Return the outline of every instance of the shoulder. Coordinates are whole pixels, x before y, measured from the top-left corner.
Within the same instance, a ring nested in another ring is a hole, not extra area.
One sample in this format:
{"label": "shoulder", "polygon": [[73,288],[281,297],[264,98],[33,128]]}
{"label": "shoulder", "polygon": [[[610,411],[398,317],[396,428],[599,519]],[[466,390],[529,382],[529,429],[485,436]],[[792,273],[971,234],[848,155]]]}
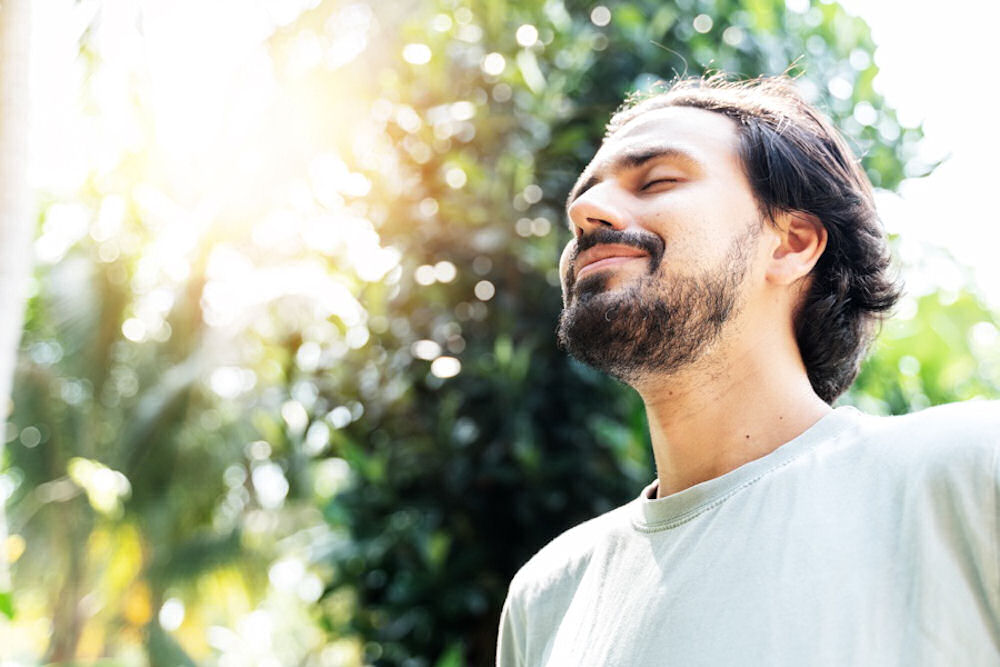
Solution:
{"label": "shoulder", "polygon": [[897,468],[900,472],[921,469],[947,475],[954,474],[964,477],[972,475],[996,480],[1000,457],[1000,401],[988,401],[982,400],[939,405],[906,415],[883,417],[864,415],[859,416],[858,443],[865,450]]}
{"label": "shoulder", "polygon": [[993,449],[1000,446],[1000,401],[977,400],[940,405],[909,414],[889,417],[874,417],[866,415],[862,417],[862,433],[894,442],[933,448],[939,447],[950,449],[956,447]]}
{"label": "shoulder", "polygon": [[509,595],[526,604],[542,596],[552,597],[562,591],[573,590],[596,555],[605,551],[629,532],[631,502],[571,528],[559,535],[543,547],[519,569],[511,581]]}

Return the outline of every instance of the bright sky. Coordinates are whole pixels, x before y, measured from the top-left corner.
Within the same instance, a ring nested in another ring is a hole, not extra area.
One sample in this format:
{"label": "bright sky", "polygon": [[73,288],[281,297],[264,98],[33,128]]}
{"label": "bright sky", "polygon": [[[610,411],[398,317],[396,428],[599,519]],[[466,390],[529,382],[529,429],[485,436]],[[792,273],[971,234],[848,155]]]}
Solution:
{"label": "bright sky", "polygon": [[[897,109],[903,121],[924,121],[927,156],[950,157],[929,177],[904,182],[897,197],[890,194],[880,196],[880,208],[887,227],[905,239],[946,248],[971,273],[990,304],[1000,309],[1000,212],[997,205],[998,182],[995,166],[1000,149],[1000,136],[996,108],[997,93],[992,73],[1000,21],[1000,3],[971,0],[952,0],[945,11],[941,3],[924,0],[842,0],[848,10],[867,19],[878,47],[874,58],[881,70],[876,83],[890,105]],[[956,279],[945,270],[931,270],[904,275],[911,291],[919,291],[926,281],[948,284]]]}

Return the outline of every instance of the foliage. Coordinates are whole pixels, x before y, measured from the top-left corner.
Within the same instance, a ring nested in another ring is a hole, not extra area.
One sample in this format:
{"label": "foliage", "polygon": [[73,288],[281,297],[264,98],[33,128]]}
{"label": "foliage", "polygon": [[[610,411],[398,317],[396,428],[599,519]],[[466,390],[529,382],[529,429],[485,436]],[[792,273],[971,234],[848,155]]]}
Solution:
{"label": "foliage", "polygon": [[[159,159],[156,129],[139,124],[141,151],[123,151],[111,167],[94,165],[85,184],[69,197],[45,202],[39,223],[43,245],[70,219],[83,220],[81,233],[39,265],[23,343],[5,466],[16,561],[15,618],[49,617],[53,632],[28,641],[51,661],[119,657],[126,664],[362,664],[453,667],[491,662],[499,609],[511,574],[541,545],[567,527],[630,499],[652,476],[644,412],[633,392],[570,360],[555,348],[553,331],[560,304],[555,265],[564,240],[562,198],[599,143],[604,124],[624,95],[660,79],[717,68],[747,76],[792,70],[808,93],[844,127],[875,184],[889,188],[930,168],[914,159],[921,131],[901,127],[874,90],[873,45],[865,24],[831,3],[791,12],[781,0],[623,1],[606,10],[574,1],[313,3],[274,24],[263,46],[272,94],[233,122],[218,122],[220,153],[173,170]],[[996,319],[969,292],[919,297],[891,324],[847,400],[884,413],[999,391]],[[84,34],[82,49],[92,68],[107,67]],[[146,119],[149,90],[128,91]],[[306,57],[318,39],[325,57]]]}
{"label": "foliage", "polygon": [[[20,483],[12,498],[10,524],[27,543],[27,557],[19,560],[16,573],[19,579],[46,583],[53,595],[53,629],[48,658],[56,662],[76,657],[79,643],[118,628],[125,638],[144,631],[171,586],[182,585],[190,573],[232,562],[239,556],[251,567],[254,555],[239,550],[239,526],[225,518],[227,488],[223,475],[232,466],[248,466],[241,444],[253,438],[241,415],[218,403],[200,386],[215,346],[206,340],[195,299],[186,299],[161,314],[160,329],[141,345],[123,336],[122,327],[141,300],[125,279],[135,258],[123,256],[112,262],[99,261],[85,244],[39,275],[39,289],[29,311],[12,421],[26,426],[14,431],[20,446],[10,448],[10,463]],[[86,595],[95,612],[80,613],[81,599]],[[108,650],[114,650],[115,637],[107,636]],[[211,531],[218,536],[206,542],[204,532]],[[198,280],[187,287],[197,294]],[[45,547],[45,558],[36,556]]]}
{"label": "foliage", "polygon": [[847,400],[868,412],[879,414],[906,414],[929,406],[955,401],[994,398],[1000,395],[1000,318],[986,306],[974,290],[942,291],[904,300],[900,313],[886,325]]}

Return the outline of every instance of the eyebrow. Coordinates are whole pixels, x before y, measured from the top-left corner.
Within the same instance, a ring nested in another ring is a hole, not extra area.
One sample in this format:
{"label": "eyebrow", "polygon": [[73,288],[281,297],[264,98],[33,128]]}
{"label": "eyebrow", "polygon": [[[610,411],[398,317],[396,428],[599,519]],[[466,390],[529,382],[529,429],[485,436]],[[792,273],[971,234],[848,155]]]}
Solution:
{"label": "eyebrow", "polygon": [[[677,147],[667,146],[654,146],[650,147],[643,147],[623,153],[614,158],[610,164],[595,172],[608,172],[613,173],[627,170],[636,169],[651,161],[661,159],[670,159],[697,170],[701,170],[701,163],[690,153]],[[580,196],[589,189],[604,180],[598,173],[594,173],[585,180],[576,184],[570,191],[566,204],[567,208]]]}

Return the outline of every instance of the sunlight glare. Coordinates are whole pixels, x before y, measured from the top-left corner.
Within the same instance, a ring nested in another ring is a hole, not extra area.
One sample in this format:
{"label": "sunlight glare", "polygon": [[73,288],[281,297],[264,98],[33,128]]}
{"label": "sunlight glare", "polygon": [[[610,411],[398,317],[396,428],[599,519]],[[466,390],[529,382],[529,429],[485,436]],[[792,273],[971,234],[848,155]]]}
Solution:
{"label": "sunlight glare", "polygon": [[481,66],[483,71],[489,75],[498,76],[503,73],[506,66],[506,61],[503,55],[497,52],[493,52],[488,54],[483,58]]}
{"label": "sunlight glare", "polygon": [[525,48],[533,46],[537,41],[539,36],[537,28],[533,25],[529,24],[522,24],[517,30],[515,36],[517,42],[520,46]]}
{"label": "sunlight glare", "polygon": [[434,360],[431,365],[431,374],[437,377],[444,379],[455,377],[461,372],[461,363],[457,358],[448,356],[441,356]]}
{"label": "sunlight glare", "polygon": [[402,54],[403,59],[410,64],[419,65],[423,65],[430,62],[432,55],[431,49],[426,44],[418,43],[407,44],[403,49]]}

